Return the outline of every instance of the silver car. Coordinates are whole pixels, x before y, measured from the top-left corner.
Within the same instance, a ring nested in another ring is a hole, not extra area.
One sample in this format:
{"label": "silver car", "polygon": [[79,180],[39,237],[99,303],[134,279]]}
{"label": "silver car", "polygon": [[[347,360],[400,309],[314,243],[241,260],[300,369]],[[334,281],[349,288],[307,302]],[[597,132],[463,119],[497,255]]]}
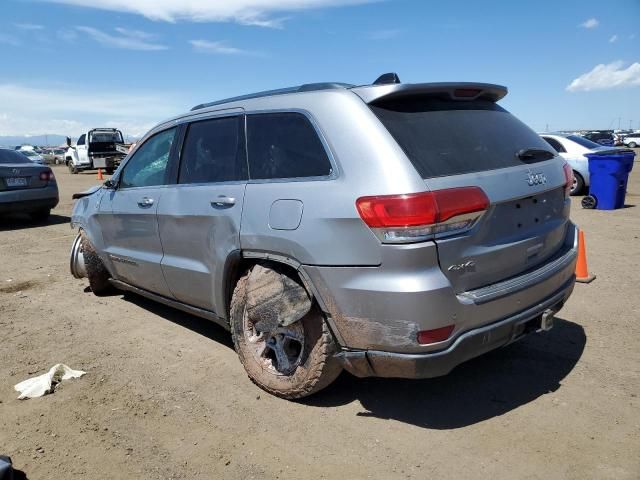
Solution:
{"label": "silver car", "polygon": [[385,75],[372,85],[314,84],[267,92],[200,105],[185,114],[159,124],[142,139],[107,183],[76,195],[71,226],[80,230],[71,250],[71,271],[78,278],[87,276],[94,294],[105,295],[113,288],[130,291],[211,320],[230,330],[237,352],[251,380],[271,394],[290,399],[308,396],[330,384],[343,368],[357,376],[420,378],[444,375],[463,362],[534,332],[551,329],[553,316],[573,292],[577,240],[576,227],[569,221],[571,169],[539,136],[496,103],[508,93],[502,86],[470,83],[401,84],[396,75]]}
{"label": "silver car", "polygon": [[58,204],[59,196],[55,175],[49,167],[33,163],[29,158],[19,151],[4,149],[0,149],[0,215],[12,213],[29,213],[34,219],[42,221],[48,218],[51,210]]}

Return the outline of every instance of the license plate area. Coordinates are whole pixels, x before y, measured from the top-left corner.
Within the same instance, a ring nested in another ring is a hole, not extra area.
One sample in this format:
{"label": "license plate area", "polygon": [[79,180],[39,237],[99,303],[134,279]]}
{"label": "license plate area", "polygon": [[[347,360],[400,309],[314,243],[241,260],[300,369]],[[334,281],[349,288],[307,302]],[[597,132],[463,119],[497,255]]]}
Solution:
{"label": "license plate area", "polygon": [[25,177],[8,177],[4,179],[7,186],[7,187],[11,188],[20,187],[24,187],[28,185],[27,178]]}

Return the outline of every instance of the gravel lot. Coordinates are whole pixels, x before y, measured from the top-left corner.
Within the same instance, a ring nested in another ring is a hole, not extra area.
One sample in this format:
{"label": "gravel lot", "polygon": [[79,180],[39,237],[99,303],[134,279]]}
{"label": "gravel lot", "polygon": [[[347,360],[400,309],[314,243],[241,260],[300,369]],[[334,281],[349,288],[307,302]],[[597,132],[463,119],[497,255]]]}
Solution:
{"label": "gravel lot", "polygon": [[[590,269],[598,278],[590,285],[578,285],[551,332],[534,336],[465,364],[445,378],[420,381],[357,379],[344,373],[334,385],[317,396],[299,403],[281,401],[260,391],[248,380],[233,350],[228,334],[213,324],[132,295],[97,298],[88,290],[86,281],[74,280],[68,272],[68,253],[74,234],[69,227],[72,194],[96,183],[95,172],[71,176],[62,168],[56,168],[62,200],[46,226],[18,217],[0,221],[0,453],[12,456],[16,467],[31,479],[108,478],[146,479],[273,478],[493,478],[639,479],[640,475],[640,295],[640,162],[636,162],[628,190],[627,208],[612,212],[582,210],[577,199],[571,216],[586,232]],[[87,376],[61,384],[55,394],[20,402],[12,385],[44,372],[58,361],[88,372]]]}

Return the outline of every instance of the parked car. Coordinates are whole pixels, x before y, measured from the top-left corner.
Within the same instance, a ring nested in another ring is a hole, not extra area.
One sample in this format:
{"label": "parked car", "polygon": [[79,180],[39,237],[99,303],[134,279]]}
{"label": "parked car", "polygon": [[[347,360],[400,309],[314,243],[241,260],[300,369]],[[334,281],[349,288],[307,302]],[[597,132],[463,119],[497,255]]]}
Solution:
{"label": "parked car", "polygon": [[60,164],[64,163],[65,151],[64,149],[59,148],[57,149],[52,149],[46,150],[44,154],[42,155],[45,160],[48,164]]}
{"label": "parked car", "polygon": [[149,131],[106,184],[76,195],[71,226],[80,230],[71,250],[71,273],[78,278],[87,277],[94,294],[102,295],[117,287],[212,320],[229,329],[239,358],[252,381],[274,395],[290,399],[307,396],[329,385],[344,368],[358,376],[421,378],[445,375],[460,363],[535,332],[551,329],[553,316],[565,303],[574,288],[578,230],[569,220],[571,169],[539,136],[496,103],[508,93],[504,86],[467,83],[400,84],[396,75],[385,75],[371,85],[313,84],[204,104]]}
{"label": "parked car", "polygon": [[19,153],[27,157],[31,162],[36,163],[40,165],[44,165],[45,163],[45,159],[38,153],[34,150],[26,149],[22,149],[17,151],[19,152]]}
{"label": "parked car", "polygon": [[46,220],[49,216],[51,210],[58,204],[59,198],[57,184],[54,174],[50,168],[31,162],[23,152],[5,149],[0,149],[0,214],[17,213],[29,213],[35,220]]}
{"label": "parked car", "polygon": [[544,133],[540,136],[563,157],[571,167],[573,171],[573,181],[571,189],[571,195],[580,195],[590,186],[590,178],[588,164],[588,160],[585,154],[594,152],[600,150],[609,150],[609,148],[591,141],[578,135],[570,135],[559,133]]}
{"label": "parked car", "polygon": [[636,133],[637,134],[630,134],[624,137],[623,140],[623,144],[631,148],[638,148],[640,145],[640,134]]}
{"label": "parked car", "polygon": [[598,144],[605,146],[615,146],[615,139],[613,133],[609,132],[595,131],[597,132],[592,132],[581,135],[586,139]]}

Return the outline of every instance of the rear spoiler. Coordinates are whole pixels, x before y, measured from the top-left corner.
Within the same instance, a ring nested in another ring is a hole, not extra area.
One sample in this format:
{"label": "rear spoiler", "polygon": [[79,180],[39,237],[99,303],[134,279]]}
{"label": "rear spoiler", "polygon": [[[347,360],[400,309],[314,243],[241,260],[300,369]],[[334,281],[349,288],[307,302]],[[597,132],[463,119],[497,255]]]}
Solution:
{"label": "rear spoiler", "polygon": [[496,102],[505,97],[509,90],[504,86],[492,84],[464,82],[456,82],[453,83],[398,84],[376,85],[357,87],[350,90],[359,96],[368,104],[376,103],[382,100],[398,99],[411,96],[424,95],[445,95],[452,99],[465,101],[480,99]]}

